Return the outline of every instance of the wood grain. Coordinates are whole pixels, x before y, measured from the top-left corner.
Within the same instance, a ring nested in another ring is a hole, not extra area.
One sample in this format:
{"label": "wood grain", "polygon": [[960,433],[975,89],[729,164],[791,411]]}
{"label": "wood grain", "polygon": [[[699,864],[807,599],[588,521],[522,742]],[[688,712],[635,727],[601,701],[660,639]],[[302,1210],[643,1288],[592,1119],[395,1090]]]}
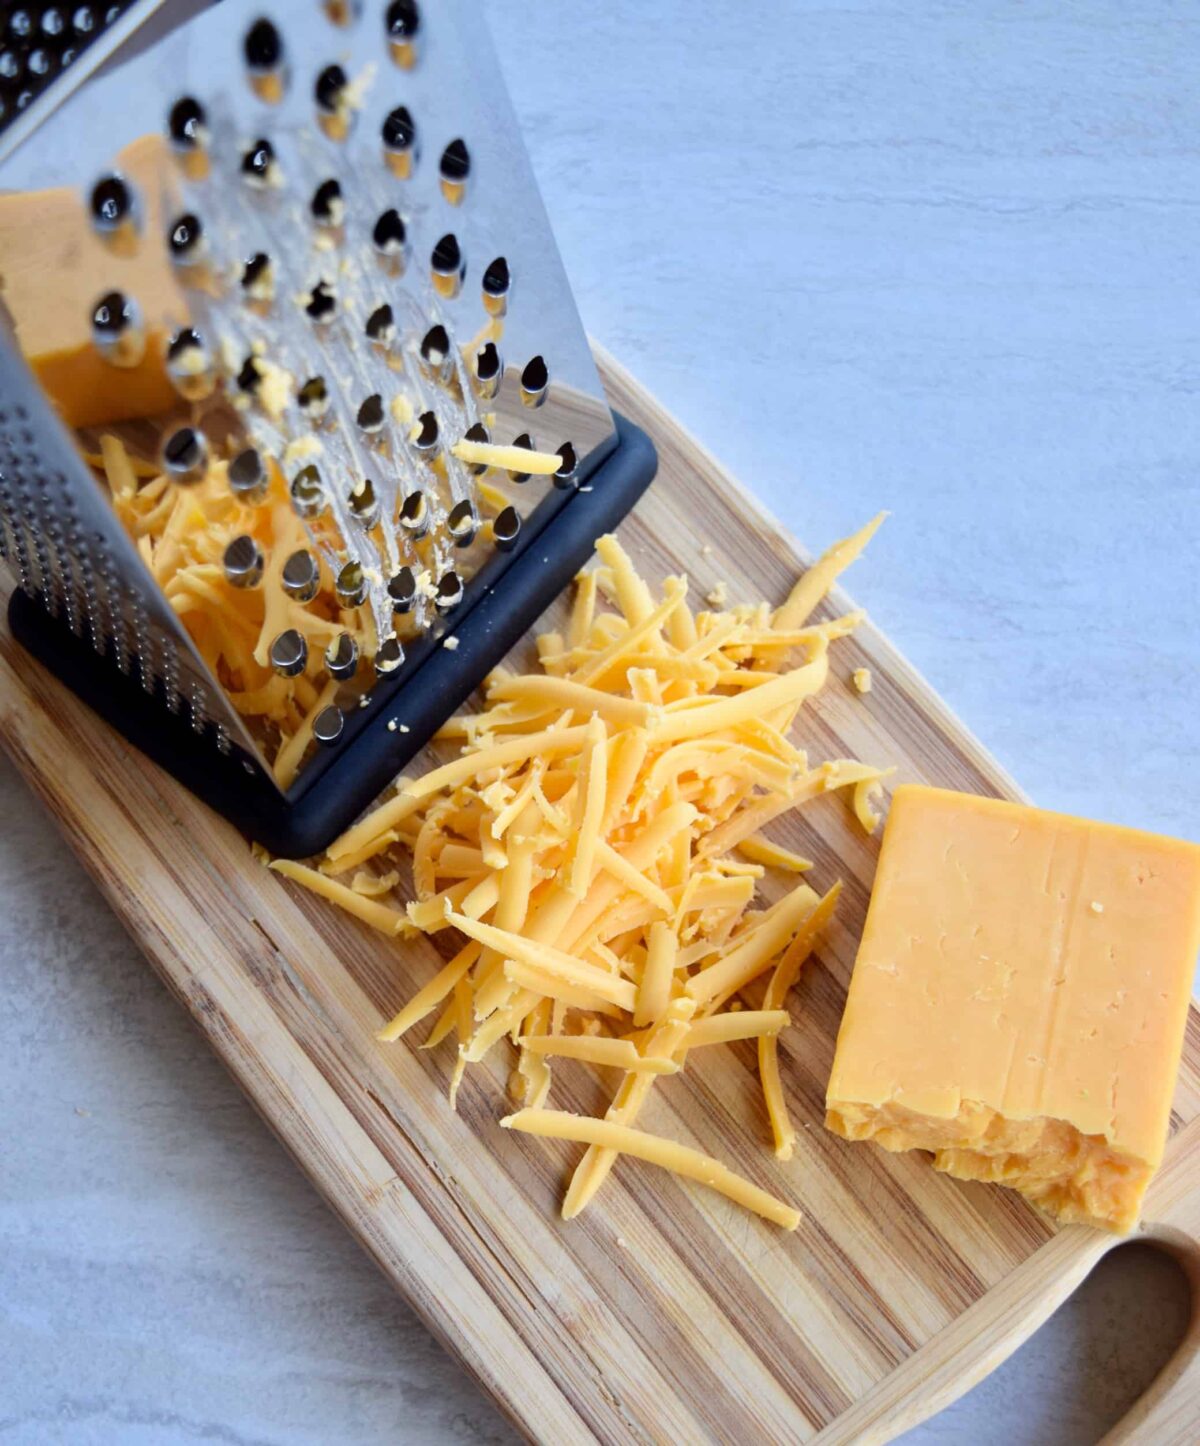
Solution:
{"label": "wood grain", "polygon": [[[816,860],[815,884],[846,880],[843,913],[798,986],[780,1060],[800,1135],[792,1162],[776,1162],[768,1146],[751,1047],[712,1051],[703,1070],[657,1087],[642,1122],[713,1153],[805,1210],[799,1231],[785,1235],[709,1193],[624,1161],[593,1209],[568,1226],[556,1216],[564,1176],[578,1149],[503,1132],[506,1062],[467,1076],[455,1114],[445,1104],[450,1054],[374,1043],[376,1027],[429,976],[439,959],[432,945],[388,942],[256,865],[243,839],[135,753],[0,634],[0,724],[5,745],[133,935],[261,1111],[384,1271],[529,1436],[551,1441],[883,1441],[951,1400],[1000,1361],[1073,1289],[1115,1240],[1079,1228],[1057,1232],[1010,1192],[940,1177],[921,1159],[843,1143],[821,1128],[824,1086],[877,852],[838,799],[824,799],[781,824],[775,836]],[[660,479],[621,532],[648,576],[686,570],[702,594],[723,578],[735,600],[783,596],[804,560],[793,541],[610,358],[600,358],[614,404],[650,430],[660,448]],[[801,740],[814,757],[852,756],[897,763],[898,777],[1017,797],[1016,786],[873,627],[839,645],[834,681],[801,723]],[[1200,1217],[1189,1196],[1200,1173],[1200,1021],[1192,1011],[1167,1163],[1150,1196],[1145,1231],[1193,1260]],[[1194,1338],[1114,1440],[1188,1441],[1200,1402]],[[593,1111],[613,1084],[579,1065],[557,1069],[552,1103]],[[846,681],[856,666],[872,669],[874,690],[862,697]],[[869,592],[870,557],[858,571]]]}

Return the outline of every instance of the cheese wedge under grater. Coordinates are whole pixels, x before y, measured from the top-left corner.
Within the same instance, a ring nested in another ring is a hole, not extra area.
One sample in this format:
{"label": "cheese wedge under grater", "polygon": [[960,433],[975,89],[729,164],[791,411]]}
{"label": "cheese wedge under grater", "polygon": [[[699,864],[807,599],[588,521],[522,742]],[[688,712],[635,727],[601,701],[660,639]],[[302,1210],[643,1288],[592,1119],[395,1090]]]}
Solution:
{"label": "cheese wedge under grater", "polygon": [[[99,41],[29,104],[48,114],[0,166],[0,547],[19,584],[9,610],[14,635],[132,741],[273,851],[314,853],[364,808],[524,632],[651,480],[656,462],[649,440],[607,407],[479,9],[472,1],[226,0],[210,9],[180,4],[123,6],[129,38],[105,57]],[[89,52],[105,63],[76,85]]]}

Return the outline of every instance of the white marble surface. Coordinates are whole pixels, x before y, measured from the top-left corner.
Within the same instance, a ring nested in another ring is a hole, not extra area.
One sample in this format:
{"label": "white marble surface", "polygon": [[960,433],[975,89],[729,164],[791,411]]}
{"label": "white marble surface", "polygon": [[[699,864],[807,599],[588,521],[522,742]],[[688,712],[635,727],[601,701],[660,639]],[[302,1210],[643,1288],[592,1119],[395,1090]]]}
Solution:
{"label": "white marble surface", "polygon": [[[1195,273],[1200,247],[1200,20],[1192,7],[1163,0],[954,4],[929,0],[571,5],[492,0],[488,7],[586,323],[806,541],[817,547],[886,505],[895,515],[851,580],[853,591],[1040,802],[1194,836],[1200,649],[1194,557],[1200,450],[1200,320]],[[507,1427],[388,1289],[286,1158],[151,975],[7,765],[0,769],[0,1139],[0,1440],[16,1443],[363,1443],[509,1440]],[[909,1441],[1086,1446],[1124,1406],[1184,1319],[1183,1293],[1169,1266],[1135,1251],[1115,1259],[1011,1364]]]}

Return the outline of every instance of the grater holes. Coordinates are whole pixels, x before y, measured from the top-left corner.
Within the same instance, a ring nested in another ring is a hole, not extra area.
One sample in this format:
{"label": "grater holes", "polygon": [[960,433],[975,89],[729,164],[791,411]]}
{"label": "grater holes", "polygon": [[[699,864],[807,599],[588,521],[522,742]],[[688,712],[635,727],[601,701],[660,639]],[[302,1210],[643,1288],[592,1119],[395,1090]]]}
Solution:
{"label": "grater holes", "polygon": [[446,526],[450,537],[456,547],[465,548],[473,542],[479,529],[479,516],[471,499],[464,499],[454,505],[448,516]]}
{"label": "grater holes", "polygon": [[408,253],[407,228],[399,212],[394,208],[389,208],[380,214],[373,229],[372,240],[377,255],[386,270],[396,276],[402,274]]}
{"label": "grater holes", "polygon": [[256,505],[265,498],[269,485],[269,474],[258,451],[253,448],[247,448],[238,454],[230,463],[227,470],[227,481],[231,491],[236,498],[247,505]]}
{"label": "grater holes", "polygon": [[318,126],[328,139],[340,143],[347,139],[354,122],[355,112],[350,102],[350,83],[344,68],[337,62],[324,67],[319,73],[314,84],[314,100]]}
{"label": "grater holes", "polygon": [[254,189],[262,190],[280,185],[282,178],[281,172],[272,143],[264,137],[259,137],[246,148],[242,155],[240,169],[243,180]]}
{"label": "grater holes", "polygon": [[344,632],[336,636],[327,647],[324,656],[325,667],[330,676],[337,681],[348,681],[353,678],[358,668],[359,652],[357,643],[351,634]]}
{"label": "grater holes", "polygon": [[509,265],[505,257],[501,256],[493,260],[488,266],[484,274],[481,287],[483,305],[490,315],[499,317],[506,313],[512,285],[512,279]]}
{"label": "grater holes", "polygon": [[327,414],[330,404],[328,386],[323,376],[316,375],[307,379],[302,385],[298,394],[298,403],[302,412],[312,420],[316,421]]}
{"label": "grater holes", "polygon": [[207,689],[197,681],[192,681],[189,686],[189,696],[190,720],[192,731],[197,734],[202,734],[209,719],[209,699]]}
{"label": "grater holes", "polygon": [[60,616],[63,591],[56,567],[52,566],[50,545],[42,526],[35,526],[31,531],[36,569],[35,586],[42,596],[43,604],[53,617]]}
{"label": "grater holes", "polygon": [[362,606],[367,596],[367,579],[362,566],[359,562],[352,560],[343,565],[337,574],[335,581],[335,594],[339,603],[343,608],[352,609]]}
{"label": "grater holes", "polygon": [[398,516],[399,527],[412,541],[418,541],[427,535],[430,525],[430,510],[425,493],[419,489],[408,494],[401,505]]}
{"label": "grater holes", "polygon": [[269,653],[270,664],[276,673],[285,677],[295,677],[302,673],[306,667],[308,653],[307,644],[303,634],[296,629],[287,629],[276,637],[270,644]]}
{"label": "grater holes", "polygon": [[247,66],[254,71],[270,71],[283,64],[284,50],[282,38],[275,24],[268,17],[258,17],[248,29],[243,39],[243,52]]}
{"label": "grater holes", "polygon": [[438,450],[440,436],[438,419],[433,411],[427,410],[418,417],[413,434],[410,440],[415,451],[430,461]]}
{"label": "grater holes", "polygon": [[265,563],[264,555],[257,541],[251,535],[243,534],[229,543],[224,552],[222,562],[225,578],[232,586],[243,589],[256,587],[262,580]]}
{"label": "grater holes", "polygon": [[178,646],[174,638],[165,635],[162,642],[162,678],[166,705],[169,712],[177,715],[182,705],[182,696],[179,684],[179,659]]}
{"label": "grater holes", "polygon": [[499,551],[507,553],[514,549],[518,541],[521,528],[521,518],[514,505],[504,507],[492,522],[493,541]]}
{"label": "grater holes", "polygon": [[364,478],[350,491],[348,500],[351,511],[358,524],[366,531],[372,530],[379,522],[382,509],[381,502],[371,479]]}
{"label": "grater holes", "polygon": [[307,603],[315,597],[320,587],[320,568],[316,557],[305,549],[298,549],[286,559],[281,575],[281,583],[285,593],[300,603]]}
{"label": "grater holes", "polygon": [[415,0],[390,0],[384,14],[385,34],[391,58],[396,65],[403,69],[411,69],[416,63],[418,56],[417,48],[420,25],[420,14]]}
{"label": "grater holes", "polygon": [[527,406],[535,408],[541,406],[545,401],[549,385],[549,372],[544,358],[540,354],[533,357],[526,365],[521,373],[520,390],[521,400]]}
{"label": "grater holes", "polygon": [[389,581],[387,587],[388,595],[395,613],[403,615],[412,611],[417,601],[418,589],[415,575],[410,567],[404,565]]}
{"label": "grater holes", "polygon": [[310,212],[317,225],[328,230],[335,230],[343,226],[345,219],[345,204],[341,186],[337,178],[328,178],[317,185],[310,202]]}
{"label": "grater holes", "polygon": [[292,508],[302,519],[310,520],[320,515],[328,505],[328,497],[320,471],[316,465],[310,463],[301,468],[291,482],[289,492]]}
{"label": "grater holes", "polygon": [[429,329],[423,337],[419,347],[419,355],[423,370],[433,381],[446,382],[453,373],[453,359],[449,335],[444,325],[438,323]]}
{"label": "grater holes", "polygon": [[183,96],[174,103],[168,114],[167,127],[168,139],[178,152],[191,153],[207,148],[209,141],[207,114],[202,104],[192,96]]}
{"label": "grater holes", "polygon": [[408,108],[400,104],[388,113],[381,126],[382,151],[385,163],[396,178],[406,180],[411,177],[419,155],[416,124]]}
{"label": "grater holes", "polygon": [[390,303],[384,302],[373,309],[365,323],[364,332],[368,339],[375,344],[385,347],[394,340],[396,331],[394,312]]}
{"label": "grater holes", "polygon": [[140,219],[140,201],[132,184],[117,171],[102,176],[94,183],[89,195],[88,208],[93,229],[106,240],[123,239],[136,229]]}
{"label": "grater holes", "polygon": [[338,311],[338,302],[336,289],[332,283],[322,278],[314,284],[307,296],[304,307],[306,314],[315,325],[323,327],[331,323]]}
{"label": "grater holes", "polygon": [[214,359],[200,332],[191,325],[174,332],[168,343],[165,360],[166,374],[177,394],[185,400],[194,402],[204,400],[215,391],[217,379]]}
{"label": "grater holes", "polygon": [[268,304],[273,300],[275,289],[274,269],[270,257],[266,252],[258,251],[247,258],[243,265],[240,277],[240,287],[247,300],[254,303]]}
{"label": "grater holes", "polygon": [[577,484],[577,477],[578,461],[576,451],[572,443],[568,441],[557,449],[557,454],[560,459],[560,466],[553,475],[553,483],[555,487],[565,490],[574,488]]}
{"label": "grater holes", "polygon": [[314,85],[314,97],[317,107],[322,111],[335,112],[344,104],[348,82],[348,78],[344,69],[340,64],[335,63],[325,67],[319,72]]}
{"label": "grater holes", "polygon": [[447,570],[438,581],[434,601],[437,610],[442,613],[447,613],[458,607],[462,602],[465,591],[464,582],[460,574],[453,570]]}
{"label": "grater holes", "polygon": [[165,471],[172,481],[179,485],[191,485],[203,480],[208,473],[209,451],[207,441],[202,431],[189,425],[178,428],[167,437],[162,449],[161,460]]}
{"label": "grater holes", "polygon": [[250,26],[243,37],[243,51],[248,81],[253,92],[259,99],[268,104],[277,104],[283,99],[287,85],[286,55],[283,39],[274,22],[265,16],[260,16]]}
{"label": "grater holes", "polygon": [[373,660],[376,673],[385,676],[395,673],[403,664],[405,660],[405,654],[404,649],[399,639],[393,635],[384,641],[377,650]]}
{"label": "grater holes", "polygon": [[360,404],[356,414],[356,423],[361,432],[368,438],[377,437],[382,431],[386,418],[384,402],[381,394],[373,393]]}
{"label": "grater holes", "polygon": [[132,608],[132,617],[136,658],[140,682],[144,692],[151,694],[155,691],[156,677],[154,662],[154,644],[148,614],[140,598],[135,598]]}
{"label": "grater holes", "polygon": [[182,270],[193,269],[203,262],[206,256],[207,244],[204,226],[199,216],[192,212],[185,212],[176,217],[167,228],[167,246],[170,259],[174,265]]}
{"label": "grater holes", "polygon": [[459,295],[466,273],[466,260],[457,237],[454,233],[446,233],[438,241],[432,250],[430,262],[430,274],[435,289],[439,295],[446,299],[454,299]]}
{"label": "grater holes", "polygon": [[[474,442],[486,445],[491,442],[491,435],[485,424],[481,422],[477,422],[468,427],[464,435],[464,439],[469,442]],[[469,472],[474,475],[481,475],[487,471],[488,463],[471,463],[466,465]]]}
{"label": "grater holes", "polygon": [[335,745],[340,739],[344,730],[345,720],[341,709],[335,705],[330,705],[319,713],[313,723],[313,737],[319,745],[327,747]]}
{"label": "grater holes", "polygon": [[477,396],[482,400],[493,400],[499,392],[504,375],[504,364],[500,353],[494,342],[489,340],[480,349],[474,358],[472,368],[472,383]]}
{"label": "grater holes", "polygon": [[93,307],[91,325],[93,342],[101,356],[112,365],[123,368],[130,368],[138,366],[145,355],[146,341],[141,311],[137,302],[122,292],[114,290],[101,296]]}
{"label": "grater holes", "polygon": [[439,161],[439,185],[444,198],[451,205],[459,205],[464,197],[471,168],[470,154],[464,141],[457,137],[446,146]]}

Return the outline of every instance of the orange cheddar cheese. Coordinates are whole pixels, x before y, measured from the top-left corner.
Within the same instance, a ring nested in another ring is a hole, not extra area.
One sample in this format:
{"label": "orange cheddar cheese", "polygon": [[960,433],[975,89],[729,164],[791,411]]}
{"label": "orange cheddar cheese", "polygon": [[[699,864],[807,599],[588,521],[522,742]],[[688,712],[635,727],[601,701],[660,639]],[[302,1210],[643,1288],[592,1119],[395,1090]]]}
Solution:
{"label": "orange cheddar cheese", "polygon": [[[164,369],[165,344],[170,332],[187,321],[188,309],[171,267],[164,239],[164,196],[170,176],[167,144],[154,135],[134,141],[118,158],[117,168],[135,186],[144,207],[140,242],[132,255],[119,255],[91,230],[84,195],[68,187],[0,195],[0,300],[10,315],[20,349],[65,422],[71,426],[94,426],[152,416],[170,409],[178,401]],[[105,360],[92,344],[91,317],[100,296],[117,289],[139,302],[148,336],[144,358],[136,367],[118,367]]]}
{"label": "orange cheddar cheese", "polygon": [[936,1167],[960,1178],[1010,1185],[1057,1219],[1128,1231],[1137,1219],[1147,1185],[1162,1157],[1200,938],[1200,846],[1002,801],[907,785],[896,790],[827,1091],[827,1126],[849,1140],[872,1140],[889,1150],[928,1149]]}

